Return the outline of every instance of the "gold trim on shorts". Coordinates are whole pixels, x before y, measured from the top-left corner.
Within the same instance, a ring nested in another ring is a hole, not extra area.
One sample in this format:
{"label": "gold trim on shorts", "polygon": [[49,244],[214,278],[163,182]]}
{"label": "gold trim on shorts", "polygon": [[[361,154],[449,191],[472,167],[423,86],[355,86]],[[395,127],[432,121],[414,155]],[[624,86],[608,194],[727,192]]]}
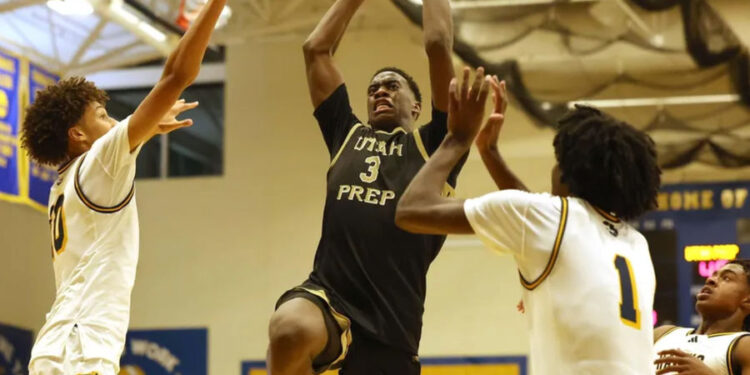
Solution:
{"label": "gold trim on shorts", "polygon": [[324,290],[311,289],[299,286],[292,289],[306,292],[322,299],[326,304],[332,316],[339,326],[342,331],[341,338],[340,336],[342,350],[339,357],[328,365],[325,371],[333,369],[343,361],[348,353],[348,350],[353,340],[351,330],[351,321],[349,318],[335,310],[331,304],[330,300]]}

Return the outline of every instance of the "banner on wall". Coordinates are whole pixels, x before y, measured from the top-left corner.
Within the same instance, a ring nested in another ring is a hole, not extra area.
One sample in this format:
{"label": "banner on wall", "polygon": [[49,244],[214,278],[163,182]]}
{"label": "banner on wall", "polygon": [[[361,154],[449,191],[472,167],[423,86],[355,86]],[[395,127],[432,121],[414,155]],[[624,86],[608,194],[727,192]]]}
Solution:
{"label": "banner on wall", "polygon": [[0,52],[0,198],[11,201],[18,202],[23,201],[21,194],[21,162],[19,156],[19,141],[18,137],[20,124],[20,118],[19,114],[21,105],[20,84],[20,77],[21,61],[16,57]]}
{"label": "banner on wall", "polygon": [[[426,375],[527,375],[527,360],[525,356],[498,356],[496,357],[453,357],[421,358],[422,369],[421,374]],[[242,363],[241,371],[241,375],[267,375],[264,361],[246,361]],[[328,371],[322,375],[335,375],[339,371]]]}
{"label": "banner on wall", "polygon": [[0,374],[5,375],[28,375],[28,364],[30,359],[32,344],[32,332],[30,331],[6,325],[0,324]]}
{"label": "banner on wall", "polygon": [[207,329],[198,329],[148,330],[130,330],[127,334],[125,348],[121,361],[121,375],[207,375]]}
{"label": "banner on wall", "polygon": [[[41,165],[29,159],[27,175],[28,181],[28,197],[30,205],[45,211],[48,203],[49,193],[53,183],[57,178],[57,172],[55,167]],[[35,101],[37,92],[50,85],[56,84],[60,77],[32,63],[29,68],[29,104]]]}

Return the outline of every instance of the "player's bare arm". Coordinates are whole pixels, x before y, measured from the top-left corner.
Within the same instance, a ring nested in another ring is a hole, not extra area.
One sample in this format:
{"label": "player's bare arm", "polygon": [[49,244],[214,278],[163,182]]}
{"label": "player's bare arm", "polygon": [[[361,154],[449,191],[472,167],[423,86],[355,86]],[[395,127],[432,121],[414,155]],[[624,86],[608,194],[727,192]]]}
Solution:
{"label": "player's bare arm", "polygon": [[331,7],[304,43],[303,47],[309,91],[313,105],[316,108],[332,94],[345,80],[333,61],[333,56],[346,30],[349,23],[364,0],[337,0],[335,4]]}
{"label": "player's bare arm", "polygon": [[750,375],[750,338],[744,337],[738,341],[734,350],[732,361],[741,368],[741,375]]}
{"label": "player's bare arm", "polygon": [[423,0],[423,21],[425,49],[428,57],[432,97],[434,108],[443,112],[448,111],[449,99],[448,91],[451,80],[456,77],[452,59],[453,37],[453,25],[450,4],[449,0]]}
{"label": "player's bare arm", "polygon": [[[451,171],[459,161],[469,150],[479,130],[483,116],[487,96],[489,92],[489,78],[485,77],[483,68],[478,69],[474,80],[470,87],[469,80],[470,70],[466,68],[460,88],[456,78],[451,81],[449,92],[448,134],[440,146],[412,181],[399,202],[396,213],[396,223],[400,228],[415,233],[437,234],[474,233],[463,210],[463,200],[442,197],[442,189]],[[494,113],[488,121],[498,121],[499,115]]]}
{"label": "player's bare arm", "polygon": [[[168,58],[161,79],[135,111],[129,123],[128,134],[131,149],[135,149],[139,145],[147,140],[159,131],[159,123],[168,113],[184,90],[197,78],[206,49],[217,21],[228,0],[210,0],[194,23],[181,39],[177,47]],[[189,125],[190,121],[178,123],[164,129],[170,131]]]}
{"label": "player's bare arm", "polygon": [[528,191],[527,187],[523,183],[509,168],[502,157],[498,149],[498,140],[500,132],[504,124],[508,100],[505,81],[499,82],[497,76],[492,76],[491,85],[493,90],[494,112],[503,116],[497,121],[492,121],[487,123],[478,134],[476,142],[477,148],[485,166],[493,179],[499,190],[511,189]]}

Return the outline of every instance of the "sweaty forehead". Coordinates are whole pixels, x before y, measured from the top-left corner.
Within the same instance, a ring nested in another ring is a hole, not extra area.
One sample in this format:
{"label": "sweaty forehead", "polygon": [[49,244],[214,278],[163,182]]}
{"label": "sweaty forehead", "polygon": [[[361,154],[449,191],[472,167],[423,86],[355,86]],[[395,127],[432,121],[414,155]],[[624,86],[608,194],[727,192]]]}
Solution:
{"label": "sweaty forehead", "polygon": [[718,271],[719,273],[726,270],[728,271],[732,271],[737,274],[740,275],[744,275],[745,273],[743,266],[742,266],[738,264],[734,264],[730,263],[731,264],[727,264],[724,266],[719,270]]}
{"label": "sweaty forehead", "polygon": [[372,78],[371,84],[377,84],[389,81],[395,80],[400,82],[404,84],[407,83],[406,79],[401,75],[391,71],[386,71],[379,73]]}

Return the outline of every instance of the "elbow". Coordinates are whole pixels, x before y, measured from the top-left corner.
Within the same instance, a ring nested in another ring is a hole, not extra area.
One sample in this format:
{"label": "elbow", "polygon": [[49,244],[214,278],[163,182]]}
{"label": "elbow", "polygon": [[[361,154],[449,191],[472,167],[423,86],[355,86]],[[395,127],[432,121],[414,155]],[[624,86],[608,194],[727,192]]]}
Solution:
{"label": "elbow", "polygon": [[438,32],[433,32],[425,35],[424,45],[425,43],[425,50],[428,55],[442,54],[449,54],[452,52],[453,44],[452,36],[448,33]]}
{"label": "elbow", "polygon": [[309,37],[303,44],[303,52],[306,58],[309,59],[314,56],[324,54],[331,55],[332,46],[323,43],[313,37]]}
{"label": "elbow", "polygon": [[414,229],[414,210],[408,206],[408,203],[404,203],[404,200],[402,199],[397,206],[395,218],[395,222],[396,226],[405,231],[410,231]]}

